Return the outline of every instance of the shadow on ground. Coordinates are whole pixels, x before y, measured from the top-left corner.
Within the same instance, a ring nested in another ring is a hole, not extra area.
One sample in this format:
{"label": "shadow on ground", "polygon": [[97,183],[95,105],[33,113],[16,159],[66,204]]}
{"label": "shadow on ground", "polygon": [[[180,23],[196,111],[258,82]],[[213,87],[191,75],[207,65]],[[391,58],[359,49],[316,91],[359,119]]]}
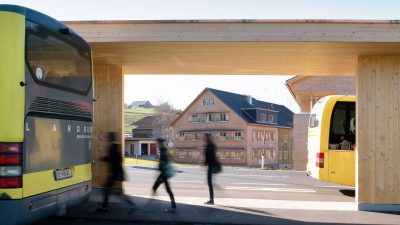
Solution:
{"label": "shadow on ground", "polygon": [[40,221],[35,225],[40,225],[54,224],[54,220],[70,221],[70,223],[56,222],[57,225],[68,224],[73,224],[79,222],[84,222],[84,224],[98,224],[102,223],[111,224],[116,224],[128,222],[135,224],[194,224],[198,225],[225,224],[312,224],[332,224],[330,223],[313,223],[287,219],[277,217],[267,211],[220,205],[210,206],[204,206],[185,204],[178,204],[176,212],[170,213],[163,212],[165,208],[169,207],[170,202],[156,199],[137,197],[133,197],[138,206],[131,213],[128,205],[121,203],[111,203],[108,212],[104,213],[94,212],[100,203],[90,201],[78,206],[73,207],[69,209],[66,216],[59,218],[51,218]]}

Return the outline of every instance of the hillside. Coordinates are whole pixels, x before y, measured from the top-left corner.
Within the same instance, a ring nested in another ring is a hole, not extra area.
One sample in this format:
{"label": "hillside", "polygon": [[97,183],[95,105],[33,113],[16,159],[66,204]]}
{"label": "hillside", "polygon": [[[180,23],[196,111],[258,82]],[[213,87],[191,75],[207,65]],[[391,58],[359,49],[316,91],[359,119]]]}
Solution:
{"label": "hillside", "polygon": [[129,109],[125,108],[125,120],[124,133],[127,134],[131,134],[132,131],[131,131],[134,127],[135,126],[131,125],[133,123],[140,119],[141,119],[147,116],[152,115],[155,113],[155,109],[153,108],[143,108]]}

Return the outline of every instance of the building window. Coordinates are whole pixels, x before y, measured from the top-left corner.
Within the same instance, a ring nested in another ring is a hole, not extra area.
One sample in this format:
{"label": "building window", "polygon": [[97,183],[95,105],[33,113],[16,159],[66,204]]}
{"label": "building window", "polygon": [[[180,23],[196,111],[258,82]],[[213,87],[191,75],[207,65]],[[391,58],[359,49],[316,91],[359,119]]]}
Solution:
{"label": "building window", "polygon": [[286,133],[283,137],[283,141],[284,143],[288,143],[288,136]]}
{"label": "building window", "polygon": [[284,160],[288,159],[288,151],[284,151],[283,154],[283,159],[286,159]]}
{"label": "building window", "polygon": [[253,159],[257,159],[261,158],[261,151],[259,150],[254,150],[253,153]]}
{"label": "building window", "polygon": [[274,158],[274,150],[269,150],[268,155],[269,158]]}
{"label": "building window", "polygon": [[192,122],[199,122],[199,116],[196,114],[191,115],[189,117],[189,121]]}
{"label": "building window", "polygon": [[221,115],[220,113],[220,121],[228,121],[228,115],[226,113],[222,113]]}
{"label": "building window", "polygon": [[273,132],[269,132],[269,141],[273,141],[274,139],[274,133]]}
{"label": "building window", "polygon": [[178,153],[178,157],[181,158],[186,158],[186,153],[187,152],[181,151]]}
{"label": "building window", "polygon": [[180,133],[179,140],[183,141],[184,139],[185,141],[185,133]]}
{"label": "building window", "polygon": [[242,132],[235,132],[235,135],[234,140],[242,140],[244,137],[244,133]]}
{"label": "building window", "polygon": [[203,99],[203,105],[214,105],[215,101],[214,98],[207,98]]}
{"label": "building window", "polygon": [[227,133],[225,132],[220,132],[220,134],[219,139],[222,140],[227,140]]}
{"label": "building window", "polygon": [[244,154],[243,151],[235,151],[234,153],[234,157],[233,155],[234,159],[239,159],[244,158]]}
{"label": "building window", "polygon": [[272,123],[274,121],[273,118],[274,120],[273,116],[274,115],[269,115],[268,118],[268,122]]}
{"label": "building window", "polygon": [[192,152],[192,158],[196,158],[196,159],[200,157],[200,153],[198,152]]}
{"label": "building window", "polygon": [[211,114],[207,114],[206,117],[206,122],[210,122],[213,121],[213,116]]}
{"label": "building window", "polygon": [[264,114],[261,114],[261,118],[262,122],[266,122],[266,116],[268,115]]}

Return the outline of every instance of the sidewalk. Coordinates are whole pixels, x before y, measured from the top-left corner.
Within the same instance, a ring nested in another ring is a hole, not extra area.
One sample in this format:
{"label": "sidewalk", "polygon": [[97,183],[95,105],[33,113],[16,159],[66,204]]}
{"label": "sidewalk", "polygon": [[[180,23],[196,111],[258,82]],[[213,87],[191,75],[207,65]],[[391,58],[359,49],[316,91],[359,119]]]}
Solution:
{"label": "sidewalk", "polygon": [[[131,214],[128,205],[121,202],[117,196],[111,196],[109,210],[107,213],[98,213],[93,211],[101,204],[101,193],[95,190],[87,203],[72,208],[68,210],[66,217],[90,220],[98,220],[130,221],[138,224],[142,223],[183,224],[341,224],[400,224],[400,215],[383,213],[365,212],[355,211],[356,204],[347,202],[320,202],[265,200],[259,199],[255,200],[231,198],[215,198],[216,206],[208,206],[201,204],[208,199],[192,197],[177,197],[177,210],[173,213],[167,213],[163,210],[171,205],[167,196],[160,196],[153,199],[146,196],[132,196],[137,206]],[[325,210],[317,210],[320,208]]]}

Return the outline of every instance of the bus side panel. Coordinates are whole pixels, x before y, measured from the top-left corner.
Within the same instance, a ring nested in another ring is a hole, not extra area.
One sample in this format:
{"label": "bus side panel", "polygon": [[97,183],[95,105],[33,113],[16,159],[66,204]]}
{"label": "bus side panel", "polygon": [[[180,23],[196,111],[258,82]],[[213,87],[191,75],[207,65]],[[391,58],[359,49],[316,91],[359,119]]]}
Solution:
{"label": "bus side panel", "polygon": [[355,186],[355,152],[353,151],[329,151],[329,178],[330,182],[351,186]]}
{"label": "bus side panel", "polygon": [[0,142],[22,142],[24,133],[24,98],[25,88],[20,85],[20,81],[25,83],[24,59],[25,33],[25,17],[19,14],[10,12],[0,12],[0,94]]}

